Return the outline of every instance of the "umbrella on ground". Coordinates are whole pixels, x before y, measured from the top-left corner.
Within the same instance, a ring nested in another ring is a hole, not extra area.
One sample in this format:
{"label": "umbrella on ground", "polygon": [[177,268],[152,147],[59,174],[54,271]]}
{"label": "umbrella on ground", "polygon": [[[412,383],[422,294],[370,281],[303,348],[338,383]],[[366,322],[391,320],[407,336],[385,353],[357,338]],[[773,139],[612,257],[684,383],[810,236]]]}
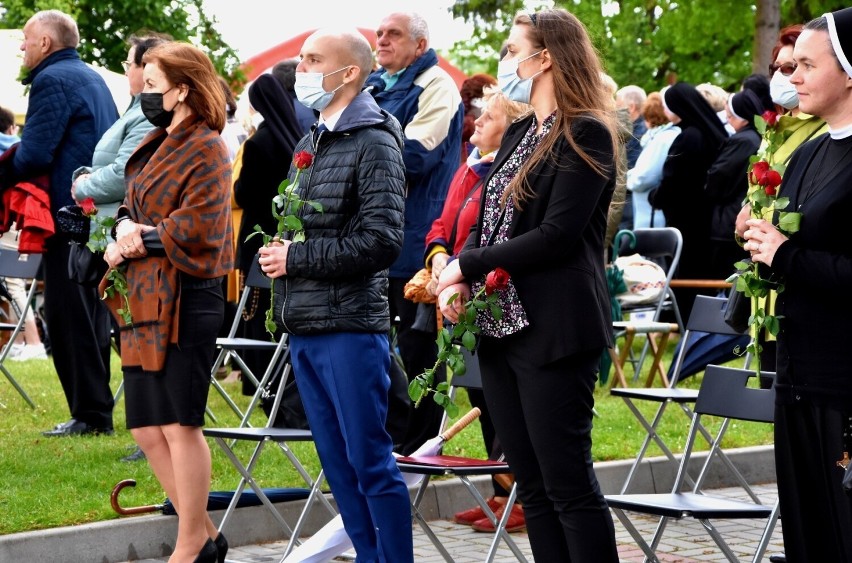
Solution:
{"label": "umbrella on ground", "polygon": [[[125,479],[116,484],[112,491],[110,499],[111,505],[115,512],[121,515],[130,515],[147,513],[159,511],[166,515],[175,515],[176,513],[170,500],[166,499],[162,504],[148,505],[133,507],[122,507],[119,502],[119,494],[125,487],[136,487],[136,481],[132,479]],[[262,490],[272,503],[306,499],[310,493],[309,489],[299,488],[270,488]],[[235,491],[214,491],[209,493],[207,510],[223,510],[227,508],[233,497]],[[263,504],[253,491],[244,491],[238,500],[237,507],[258,506]]]}
{"label": "umbrella on ground", "polygon": [[[353,547],[351,541],[344,528],[342,518],[338,515],[330,521],[321,529],[292,552],[286,556],[282,563],[323,563],[338,556]],[[443,433],[427,441],[409,457],[415,458],[421,456],[432,456],[437,455],[444,443],[450,439],[474,420],[481,414],[479,408],[473,408]],[[417,484],[423,479],[423,475],[408,473],[404,473],[403,477],[409,487]]]}
{"label": "umbrella on ground", "polygon": [[[627,287],[624,281],[622,270],[616,264],[621,244],[622,237],[629,237],[629,248],[635,248],[636,242],[635,234],[630,230],[623,229],[617,232],[613,240],[612,248],[611,261],[606,270],[606,279],[610,299],[611,315],[613,321],[618,321],[622,319],[622,314],[621,305],[616,296],[627,291]],[[599,381],[602,386],[606,384],[608,380],[612,362],[608,349],[602,352],[599,367]]]}

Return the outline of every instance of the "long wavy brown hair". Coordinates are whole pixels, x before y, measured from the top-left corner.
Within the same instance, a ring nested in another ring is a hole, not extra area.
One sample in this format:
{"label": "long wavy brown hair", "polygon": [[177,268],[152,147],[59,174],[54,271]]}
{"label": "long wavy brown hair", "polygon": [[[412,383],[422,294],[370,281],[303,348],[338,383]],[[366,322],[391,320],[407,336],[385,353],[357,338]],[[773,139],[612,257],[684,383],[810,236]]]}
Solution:
{"label": "long wavy brown hair", "polygon": [[216,71],[207,55],[195,46],[181,42],[167,42],[148,50],[143,57],[143,63],[156,62],[170,83],[175,85],[186,84],[189,90],[184,102],[191,108],[193,112],[203,119],[210,128],[222,132],[226,122],[226,101]]}
{"label": "long wavy brown hair", "polygon": [[[527,162],[523,164],[503,195],[503,202],[511,194],[517,209],[534,194],[527,181],[527,174],[542,160],[550,158],[557,140],[563,136],[580,157],[601,176],[608,177],[614,174],[620,146],[618,141],[613,99],[601,78],[603,72],[599,56],[591,41],[585,26],[571,13],[563,9],[548,9],[535,13],[535,23],[525,12],[516,16],[513,25],[526,27],[526,36],[536,50],[548,49],[550,56],[557,110],[555,123],[549,134],[540,142]],[[600,160],[589,154],[575,142],[571,130],[572,122],[579,117],[593,118],[603,124],[611,134],[614,158],[608,157]]]}

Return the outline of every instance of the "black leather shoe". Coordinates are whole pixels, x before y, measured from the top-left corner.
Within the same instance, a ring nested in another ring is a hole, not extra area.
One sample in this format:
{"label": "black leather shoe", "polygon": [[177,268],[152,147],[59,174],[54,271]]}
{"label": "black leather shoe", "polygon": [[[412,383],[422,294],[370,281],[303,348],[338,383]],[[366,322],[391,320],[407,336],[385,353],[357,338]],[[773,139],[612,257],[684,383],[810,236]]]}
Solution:
{"label": "black leather shoe", "polygon": [[124,462],[133,462],[142,461],[146,460],[146,456],[139,446],[135,446],[134,451],[130,454],[119,459]]}
{"label": "black leather shoe", "polygon": [[786,563],[786,558],[785,554],[778,554],[776,555],[770,556],[769,561],[772,563]]}
{"label": "black leather shoe", "polygon": [[113,435],[113,427],[105,428],[100,428],[92,426],[86,423],[72,418],[67,422],[59,424],[51,430],[42,432],[42,435],[48,437],[59,437],[94,434],[95,435],[102,434]]}
{"label": "black leather shoe", "polygon": [[214,541],[218,551],[218,563],[224,563],[225,561],[227,552],[229,548],[229,545],[224,535],[220,532]]}
{"label": "black leather shoe", "polygon": [[216,545],[212,539],[208,538],[195,560],[194,563],[217,563],[218,559],[218,551]]}

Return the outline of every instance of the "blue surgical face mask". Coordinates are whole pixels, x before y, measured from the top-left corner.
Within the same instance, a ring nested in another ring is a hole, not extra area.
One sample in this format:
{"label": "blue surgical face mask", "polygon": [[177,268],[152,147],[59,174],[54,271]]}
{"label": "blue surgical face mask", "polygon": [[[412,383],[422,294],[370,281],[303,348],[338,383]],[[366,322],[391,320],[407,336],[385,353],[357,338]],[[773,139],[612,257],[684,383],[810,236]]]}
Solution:
{"label": "blue surgical face mask", "polygon": [[527,57],[517,60],[513,59],[499,62],[497,74],[498,86],[503,93],[511,100],[523,103],[530,103],[530,98],[533,79],[542,72],[537,73],[529,78],[521,79],[518,74],[518,70],[519,64],[541,53],[541,50]]}
{"label": "blue surgical face mask", "polygon": [[321,111],[327,107],[331,102],[337,90],[343,87],[344,83],[333,90],[329,92],[324,90],[323,83],[324,78],[348,69],[352,65],[344,67],[325,75],[320,72],[296,72],[295,77],[295,84],[294,88],[298,101],[307,107],[314,110]]}
{"label": "blue surgical face mask", "polygon": [[795,108],[799,105],[799,97],[794,85],[791,84],[790,77],[783,75],[779,69],[774,73],[770,82],[770,96],[773,102],[783,107],[788,110]]}

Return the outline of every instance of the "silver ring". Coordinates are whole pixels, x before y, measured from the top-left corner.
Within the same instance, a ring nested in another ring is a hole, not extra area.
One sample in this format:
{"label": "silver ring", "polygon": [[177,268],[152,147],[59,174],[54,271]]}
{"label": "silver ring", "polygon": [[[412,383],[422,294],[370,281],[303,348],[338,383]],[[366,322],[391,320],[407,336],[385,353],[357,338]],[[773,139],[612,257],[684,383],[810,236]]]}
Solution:
{"label": "silver ring", "polygon": [[126,245],[121,248],[125,251],[127,251],[129,248],[129,246]]}

